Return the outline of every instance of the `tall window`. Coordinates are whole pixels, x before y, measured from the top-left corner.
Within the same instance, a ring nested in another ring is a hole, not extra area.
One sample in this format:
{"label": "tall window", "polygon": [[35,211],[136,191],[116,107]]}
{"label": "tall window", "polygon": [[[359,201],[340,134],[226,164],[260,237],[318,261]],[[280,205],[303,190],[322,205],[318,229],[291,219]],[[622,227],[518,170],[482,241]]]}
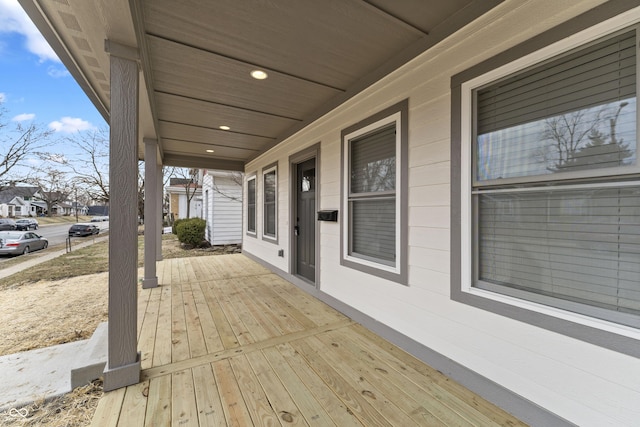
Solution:
{"label": "tall window", "polygon": [[482,83],[471,89],[473,124],[470,164],[471,172],[471,282],[474,287],[640,328],[640,188],[637,143],[637,29],[633,28],[597,40],[495,81]]}
{"label": "tall window", "polygon": [[342,132],[343,146],[343,206],[344,218],[342,232],[342,264],[406,284],[406,221],[405,217],[406,211],[406,122],[408,102],[404,101]]}
{"label": "tall window", "polygon": [[247,230],[248,234],[255,235],[256,233],[256,175],[247,178]]}
{"label": "tall window", "polygon": [[277,240],[277,165],[273,165],[264,169],[262,173],[263,175],[263,236],[268,240]]}

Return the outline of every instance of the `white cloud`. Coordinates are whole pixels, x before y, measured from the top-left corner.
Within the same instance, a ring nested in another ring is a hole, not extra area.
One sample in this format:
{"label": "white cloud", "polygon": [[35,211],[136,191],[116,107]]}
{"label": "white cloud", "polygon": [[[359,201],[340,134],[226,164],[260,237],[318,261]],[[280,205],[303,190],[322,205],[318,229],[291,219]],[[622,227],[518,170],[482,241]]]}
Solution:
{"label": "white cloud", "polygon": [[1,92],[0,93],[0,103],[1,103],[5,102],[6,98],[6,94]]}
{"label": "white cloud", "polygon": [[34,119],[35,118],[35,114],[31,113],[22,113],[24,114],[20,114],[12,118],[12,121],[18,122],[29,121]]}
{"label": "white cloud", "polygon": [[62,68],[51,66],[49,66],[47,72],[50,77],[56,78],[60,78],[70,76],[70,75],[69,71],[62,67]]}
{"label": "white cloud", "polygon": [[26,39],[26,48],[32,53],[38,56],[41,62],[50,61],[60,62],[59,59],[19,4],[16,0],[0,0],[0,32],[10,33],[14,32],[23,35]]}
{"label": "white cloud", "polygon": [[89,122],[78,118],[67,117],[63,117],[58,121],[54,121],[49,124],[49,128],[56,132],[67,133],[73,133],[81,131],[90,130],[94,130],[97,128]]}

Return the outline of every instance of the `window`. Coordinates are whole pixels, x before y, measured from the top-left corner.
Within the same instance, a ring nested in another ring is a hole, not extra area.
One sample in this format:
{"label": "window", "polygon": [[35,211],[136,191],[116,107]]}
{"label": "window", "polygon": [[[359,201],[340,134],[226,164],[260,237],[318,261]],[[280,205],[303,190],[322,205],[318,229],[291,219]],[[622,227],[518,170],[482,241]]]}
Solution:
{"label": "window", "polygon": [[[638,164],[637,55],[638,29],[633,27],[611,34],[599,35],[580,47],[561,52],[557,45],[534,54],[541,57],[537,64],[516,70],[517,65],[509,64],[457,85],[455,76],[452,87],[460,89],[459,116],[452,121],[460,127],[459,142],[461,172],[451,198],[460,200],[452,206],[452,225],[460,223],[460,273],[452,272],[452,298],[487,308],[507,304],[596,328],[602,328],[600,320],[640,329],[640,168]],[[496,310],[564,332],[572,328],[503,307]],[[474,297],[491,298],[500,304],[480,302]],[[568,332],[589,340],[585,332]],[[531,63],[532,54],[516,63]],[[458,231],[452,230],[453,242]]]}
{"label": "window", "polygon": [[277,242],[277,163],[264,169],[262,173],[263,177],[263,236],[266,240],[275,241]]}
{"label": "window", "polygon": [[406,160],[408,102],[404,101],[370,118],[342,131],[343,197],[342,201],[344,216],[341,232],[343,243],[341,261],[343,265],[406,284],[406,214],[407,158]]}
{"label": "window", "polygon": [[247,233],[255,236],[256,232],[256,176],[254,175],[247,178]]}

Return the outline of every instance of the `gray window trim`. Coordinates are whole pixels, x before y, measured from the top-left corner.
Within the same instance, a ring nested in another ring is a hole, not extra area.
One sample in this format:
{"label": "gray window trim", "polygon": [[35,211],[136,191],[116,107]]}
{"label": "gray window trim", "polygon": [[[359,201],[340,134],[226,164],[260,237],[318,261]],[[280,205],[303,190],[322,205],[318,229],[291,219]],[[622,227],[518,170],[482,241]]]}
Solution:
{"label": "gray window trim", "polygon": [[[340,221],[348,221],[344,214],[346,210],[345,201],[348,195],[345,191],[345,181],[348,177],[348,167],[345,155],[345,136],[365,127],[396,114],[400,113],[400,153],[399,160],[400,168],[396,168],[396,173],[399,178],[400,184],[396,189],[396,197],[400,197],[399,210],[396,214],[400,225],[400,241],[397,255],[399,272],[397,273],[352,261],[348,259],[344,249],[344,243],[348,236],[342,223],[340,229],[340,265],[405,285],[408,285],[408,124],[409,100],[405,99],[389,107],[361,121],[346,128],[341,131],[341,191],[340,206],[342,214]],[[381,267],[385,267],[385,263],[375,260]]]}
{"label": "gray window trim", "polygon": [[[261,170],[262,192],[262,240],[266,241],[271,243],[278,244],[278,236],[279,232],[278,225],[278,193],[279,189],[278,182],[279,177],[278,172],[278,162],[275,162],[266,166]],[[270,171],[275,171],[275,235],[273,236],[267,235],[265,231],[266,230],[265,223],[266,219],[265,208],[265,191],[264,180],[265,174],[272,172]]]}
{"label": "gray window trim", "polygon": [[[258,189],[257,170],[247,175],[246,183],[247,181],[247,203],[246,207],[243,212],[246,218],[245,222],[246,226],[246,235],[257,239],[257,234],[258,222],[257,220],[258,216],[257,212],[258,208],[258,198],[257,200],[258,193]],[[248,225],[249,221],[248,206],[248,190],[249,192],[248,182],[251,180],[255,180],[254,191],[254,198],[255,202],[254,209],[254,218],[255,230],[250,232]]]}
{"label": "gray window trim", "polygon": [[636,2],[625,0],[614,0],[599,6],[519,45],[464,71],[452,77],[451,82],[451,248],[450,270],[451,274],[450,291],[452,300],[501,315],[596,345],[635,357],[640,358],[640,346],[638,340],[619,334],[502,302],[462,291],[462,236],[461,232],[462,210],[461,190],[462,180],[461,158],[462,152],[462,84],[467,81],[579,32],[637,6]]}

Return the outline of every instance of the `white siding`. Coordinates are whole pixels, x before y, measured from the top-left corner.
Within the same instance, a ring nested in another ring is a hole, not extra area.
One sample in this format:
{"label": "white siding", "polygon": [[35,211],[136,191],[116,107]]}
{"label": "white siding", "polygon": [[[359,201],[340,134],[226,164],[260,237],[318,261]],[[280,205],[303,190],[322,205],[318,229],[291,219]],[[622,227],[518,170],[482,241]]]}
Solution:
{"label": "white siding", "polygon": [[203,180],[203,202],[208,205],[202,209],[207,222],[206,237],[210,244],[215,245],[238,244],[242,243],[242,175],[223,172],[208,171]]}
{"label": "white siding", "polygon": [[[426,53],[247,165],[246,172],[260,171],[265,166],[278,160],[278,245],[261,240],[262,186],[258,181],[257,198],[257,237],[244,236],[244,250],[285,271],[289,271],[289,156],[317,142],[321,141],[319,210],[340,208],[340,131],[405,98],[409,98],[409,286],[404,286],[341,266],[339,223],[320,222],[321,290],[326,293],[552,412],[581,426],[638,425],[640,418],[640,360],[482,310],[454,302],[450,298],[449,254],[450,206],[450,80],[451,76],[595,6],[602,1],[507,1]],[[284,249],[284,258],[277,256],[278,249]]]}

